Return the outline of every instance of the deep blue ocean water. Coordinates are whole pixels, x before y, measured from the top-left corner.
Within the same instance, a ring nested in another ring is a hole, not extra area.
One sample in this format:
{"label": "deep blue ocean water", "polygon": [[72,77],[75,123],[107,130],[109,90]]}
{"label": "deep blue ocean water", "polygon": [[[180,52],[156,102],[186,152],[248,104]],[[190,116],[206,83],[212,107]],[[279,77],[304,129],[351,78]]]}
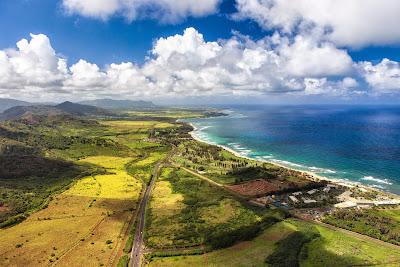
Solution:
{"label": "deep blue ocean water", "polygon": [[400,107],[385,106],[252,106],[233,106],[226,109],[228,116],[202,119],[193,119],[187,120],[197,128],[194,134],[205,141],[225,146],[251,158],[272,161],[294,169],[310,171],[325,177],[361,183],[395,193],[400,193]]}

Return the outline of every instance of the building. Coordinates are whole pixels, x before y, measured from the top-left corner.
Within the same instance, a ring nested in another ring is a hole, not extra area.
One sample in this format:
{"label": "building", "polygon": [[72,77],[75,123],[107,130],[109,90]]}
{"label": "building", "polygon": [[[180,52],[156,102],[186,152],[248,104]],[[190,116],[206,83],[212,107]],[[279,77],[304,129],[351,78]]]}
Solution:
{"label": "building", "polygon": [[316,203],[317,201],[313,199],[303,198],[302,199],[305,204],[307,204]]}
{"label": "building", "polygon": [[328,193],[330,191],[331,187],[328,186],[324,188],[323,191],[323,192]]}
{"label": "building", "polygon": [[357,206],[357,203],[355,203],[351,201],[346,201],[344,202],[338,203],[333,206],[336,208],[342,209],[345,208],[353,208]]}
{"label": "building", "polygon": [[269,204],[273,201],[271,197],[269,196],[264,196],[266,197],[261,197],[254,200],[256,202],[260,203],[264,205]]}
{"label": "building", "polygon": [[292,202],[297,203],[300,201],[294,196],[289,196],[289,198]]}
{"label": "building", "polygon": [[309,191],[307,191],[307,194],[312,195],[318,191],[318,189],[313,189]]}
{"label": "building", "polygon": [[374,204],[378,206],[383,205],[399,205],[400,203],[400,201],[398,200],[383,200],[381,201],[375,201]]}

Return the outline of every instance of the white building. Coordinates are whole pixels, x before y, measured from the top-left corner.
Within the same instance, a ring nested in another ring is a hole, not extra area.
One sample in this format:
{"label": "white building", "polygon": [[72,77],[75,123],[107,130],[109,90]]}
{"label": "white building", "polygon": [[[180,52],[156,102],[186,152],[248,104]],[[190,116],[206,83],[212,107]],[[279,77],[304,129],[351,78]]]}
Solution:
{"label": "white building", "polygon": [[305,204],[316,203],[317,201],[313,199],[303,198],[302,199]]}
{"label": "white building", "polygon": [[323,192],[328,193],[330,191],[331,187],[328,187],[328,186],[324,188],[323,191]]}
{"label": "white building", "polygon": [[345,208],[352,208],[357,206],[357,204],[351,201],[347,201],[339,203],[338,203],[333,206],[336,208],[342,209]]}
{"label": "white building", "polygon": [[318,191],[318,189],[314,189],[306,192],[308,193],[306,194],[312,195]]}
{"label": "white building", "polygon": [[300,201],[294,196],[289,196],[289,198],[292,202],[297,203]]}

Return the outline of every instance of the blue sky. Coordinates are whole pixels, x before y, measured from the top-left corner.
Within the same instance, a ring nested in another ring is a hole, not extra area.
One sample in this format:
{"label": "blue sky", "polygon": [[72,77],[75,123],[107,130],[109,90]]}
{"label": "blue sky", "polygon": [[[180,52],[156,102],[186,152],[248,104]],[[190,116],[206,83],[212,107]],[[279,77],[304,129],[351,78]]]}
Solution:
{"label": "blue sky", "polygon": [[[0,47],[9,65],[6,72],[11,78],[0,81],[0,97],[13,97],[28,98],[37,96],[44,100],[69,98],[74,99],[104,97],[129,98],[152,98],[173,99],[177,97],[214,99],[250,99],[255,95],[262,99],[275,99],[293,101],[301,99],[336,99],[331,102],[349,101],[356,98],[371,102],[375,99],[398,99],[400,48],[400,33],[391,25],[398,25],[393,12],[393,19],[390,11],[397,8],[397,1],[383,0],[379,8],[388,16],[375,16],[368,22],[382,25],[371,30],[365,21],[364,25],[346,28],[343,24],[356,25],[376,8],[373,4],[359,5],[353,17],[342,16],[344,21],[337,20],[334,15],[328,20],[306,11],[303,5],[289,5],[287,0],[231,0],[227,1],[211,0],[202,3],[190,0],[182,7],[177,7],[172,0],[138,0],[139,8],[132,7],[135,0],[129,0],[127,4],[121,4],[121,0],[110,0],[107,4],[102,0],[87,5],[75,0],[2,0],[0,4]],[[184,53],[181,48],[172,49],[171,45],[179,46],[186,42],[190,43],[200,42]],[[214,55],[191,62],[194,56],[207,49]],[[24,51],[15,44],[25,38],[28,44]],[[211,77],[216,65],[225,71],[216,77]],[[63,68],[50,69],[39,64],[58,65],[66,62]],[[350,9],[344,4],[338,4],[330,12]],[[45,82],[41,74],[54,75],[54,79]],[[251,57],[263,59],[253,67]],[[228,60],[227,54],[237,56],[237,62]],[[117,65],[112,73],[108,66],[113,63]],[[314,8],[325,11],[323,3]],[[121,66],[122,61],[134,66]],[[333,67],[326,64],[331,58]],[[290,16],[281,20],[282,14]],[[115,6],[109,6],[109,2],[115,2]],[[280,63],[272,66],[272,60]],[[130,84],[126,80],[131,73]],[[134,87],[140,87],[144,88],[142,92]],[[310,61],[314,64],[304,68]],[[39,37],[30,37],[31,32]],[[300,58],[301,53],[309,56]],[[174,65],[178,59],[181,65]],[[32,66],[39,69],[32,72]],[[159,42],[163,38],[169,42]],[[39,48],[34,43],[45,46]],[[165,69],[173,69],[165,74]],[[199,5],[205,8],[198,11]],[[318,1],[327,3],[332,0]],[[20,80],[11,79],[17,76]]]}
{"label": "blue sky", "polygon": [[[142,62],[150,49],[154,40],[183,32],[188,27],[194,27],[200,31],[207,40],[216,40],[220,38],[230,38],[233,29],[260,39],[264,34],[256,23],[235,22],[226,18],[227,14],[235,12],[234,1],[226,1],[221,4],[220,13],[198,18],[188,18],[178,23],[171,24],[161,23],[151,19],[140,20],[129,23],[122,17],[114,17],[107,21],[103,21],[76,15],[68,16],[64,11],[60,1],[50,0],[6,0],[0,2],[0,30],[3,34],[0,40],[0,48],[14,47],[17,40],[25,38],[31,33],[44,33],[51,39],[53,47],[59,52],[64,54],[72,61],[76,61],[81,58],[85,58],[92,62],[102,65],[120,61],[131,61]],[[92,45],[96,44],[95,50]]]}

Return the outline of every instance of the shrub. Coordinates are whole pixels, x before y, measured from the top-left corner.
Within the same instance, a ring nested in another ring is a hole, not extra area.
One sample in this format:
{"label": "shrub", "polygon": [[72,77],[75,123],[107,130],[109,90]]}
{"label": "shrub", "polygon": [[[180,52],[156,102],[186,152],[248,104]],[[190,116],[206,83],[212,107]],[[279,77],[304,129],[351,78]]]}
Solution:
{"label": "shrub", "polygon": [[306,230],[302,232],[298,231],[291,234],[284,239],[278,242],[278,246],[272,254],[267,257],[266,262],[268,264],[275,267],[285,267],[289,266],[294,267],[298,267],[300,259],[308,256],[306,251],[301,252],[304,245],[310,242],[314,239],[320,236],[319,232],[315,228],[307,229]]}
{"label": "shrub", "polygon": [[129,266],[130,257],[129,259],[128,255],[124,255],[121,257],[120,258],[117,264],[117,267],[125,267]]}

